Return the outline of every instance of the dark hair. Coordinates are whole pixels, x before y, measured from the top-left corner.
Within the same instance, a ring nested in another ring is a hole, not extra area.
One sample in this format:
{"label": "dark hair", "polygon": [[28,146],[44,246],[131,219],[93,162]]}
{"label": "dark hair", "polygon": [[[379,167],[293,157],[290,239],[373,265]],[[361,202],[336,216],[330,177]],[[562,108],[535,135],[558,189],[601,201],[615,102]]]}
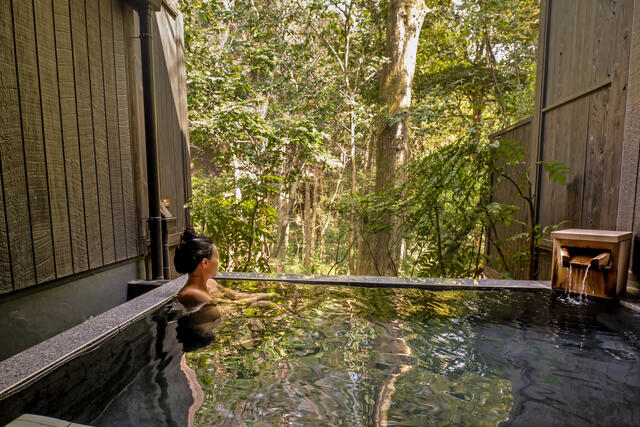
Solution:
{"label": "dark hair", "polygon": [[182,274],[187,273],[192,273],[204,258],[208,259],[212,256],[214,247],[212,241],[208,236],[198,234],[190,227],[183,232],[179,243],[176,248],[174,258],[174,264],[177,272]]}

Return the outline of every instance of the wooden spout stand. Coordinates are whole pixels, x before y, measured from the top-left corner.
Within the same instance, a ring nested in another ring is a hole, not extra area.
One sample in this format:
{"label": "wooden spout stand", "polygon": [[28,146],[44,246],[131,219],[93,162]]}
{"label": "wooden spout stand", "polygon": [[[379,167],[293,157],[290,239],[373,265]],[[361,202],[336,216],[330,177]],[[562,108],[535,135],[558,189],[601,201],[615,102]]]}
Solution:
{"label": "wooden spout stand", "polygon": [[552,289],[586,294],[592,296],[604,298],[614,298],[623,292],[626,287],[627,274],[631,242],[631,233],[624,233],[612,231],[586,230],[565,230],[558,232],[550,234],[554,241],[554,246],[552,266]]}

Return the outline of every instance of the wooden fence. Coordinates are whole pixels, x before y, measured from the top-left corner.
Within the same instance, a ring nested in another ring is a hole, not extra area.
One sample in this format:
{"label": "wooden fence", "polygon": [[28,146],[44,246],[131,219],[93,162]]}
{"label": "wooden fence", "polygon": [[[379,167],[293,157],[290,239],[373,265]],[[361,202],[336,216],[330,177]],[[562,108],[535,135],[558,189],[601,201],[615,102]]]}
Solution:
{"label": "wooden fence", "polygon": [[[498,222],[489,225],[488,236],[489,243],[487,249],[490,263],[499,269],[508,271],[513,278],[520,279],[528,279],[528,263],[515,260],[514,255],[527,249],[527,239],[513,239],[513,236],[527,232],[528,228],[524,224],[529,222],[529,208],[524,198],[520,197],[515,186],[507,180],[493,175],[492,179],[494,186],[490,201],[519,207],[514,216],[514,221],[508,226]],[[519,143],[525,154],[525,164],[520,167],[514,166],[507,168],[505,172],[513,179],[518,180],[527,171],[530,175],[533,171],[532,166],[534,162],[534,156],[531,142],[532,128],[532,118],[531,117],[517,123],[510,127],[490,136],[490,139],[495,141],[506,140]]]}
{"label": "wooden fence", "polygon": [[[630,61],[631,32],[633,23],[634,0],[613,1],[609,0],[547,0],[541,2],[541,13],[536,96],[534,115],[527,131],[520,127],[507,129],[493,137],[520,138],[531,154],[530,162],[553,160],[563,163],[571,169],[565,185],[553,182],[541,168],[535,168],[533,179],[537,194],[536,214],[537,222],[544,225],[558,225],[563,228],[616,229],[621,188],[621,172],[628,76]],[[540,254],[538,278],[545,279],[550,277],[550,256],[545,250]],[[494,197],[501,201],[510,197],[499,188]],[[550,241],[543,244],[549,249]],[[498,234],[503,233],[508,232],[502,228]],[[636,63],[640,58],[632,58]]]}
{"label": "wooden fence", "polygon": [[[1,0],[0,10],[0,294],[51,281],[141,255],[145,252],[147,205],[138,21],[137,13],[121,0],[57,0],[41,1]],[[165,2],[161,11],[156,13],[154,30],[161,197],[171,200],[171,210],[178,220],[174,232],[185,227],[187,219],[183,206],[189,195],[186,101],[181,17],[170,3]]]}

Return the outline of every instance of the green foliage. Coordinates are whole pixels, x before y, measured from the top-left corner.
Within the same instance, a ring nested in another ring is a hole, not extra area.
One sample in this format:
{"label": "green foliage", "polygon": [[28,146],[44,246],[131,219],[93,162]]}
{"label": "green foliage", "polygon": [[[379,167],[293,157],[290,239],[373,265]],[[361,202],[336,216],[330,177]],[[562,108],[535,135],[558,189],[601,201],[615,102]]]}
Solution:
{"label": "green foliage", "polygon": [[565,184],[566,178],[570,171],[570,168],[560,162],[552,161],[545,161],[540,163],[545,171],[549,174],[549,178],[553,181],[557,182],[561,184]]}
{"label": "green foliage", "polygon": [[[199,231],[211,236],[219,250],[220,268],[224,270],[258,271],[269,272],[268,258],[261,248],[262,244],[272,240],[272,229],[277,220],[277,213],[261,196],[262,192],[273,184],[267,180],[262,184],[263,188],[253,185],[251,180],[243,180],[237,183],[239,187],[232,181],[225,183],[221,180],[214,180],[209,177],[196,175],[192,178],[193,194],[191,205],[192,221],[196,224]],[[244,197],[237,198],[235,192],[238,187]]]}
{"label": "green foliage", "polygon": [[[488,135],[533,112],[538,14],[536,0],[431,0],[419,43],[411,109],[388,118],[392,123],[407,112],[411,118],[408,163],[400,173],[395,189],[383,194],[372,192],[375,151],[378,75],[384,64],[387,3],[366,0],[250,1],[191,0],[183,4],[189,112],[193,165],[202,171],[193,176],[192,222],[214,238],[220,249],[221,269],[269,271],[282,264],[287,272],[349,273],[349,250],[357,256],[361,233],[380,230],[384,215],[401,218],[402,238],[393,248],[404,253],[399,271],[402,275],[478,277],[484,264],[485,235],[489,219],[507,225],[517,223],[517,199],[511,205],[490,203],[491,175],[504,171],[526,194],[528,174],[515,176],[510,169],[524,165],[524,155],[516,140],[489,144]],[[568,170],[560,163],[546,162],[540,165],[554,181],[562,182]],[[309,233],[314,249],[309,267],[303,263]],[[304,183],[313,183],[310,203],[305,202]],[[312,215],[316,222],[307,230],[307,215]]]}

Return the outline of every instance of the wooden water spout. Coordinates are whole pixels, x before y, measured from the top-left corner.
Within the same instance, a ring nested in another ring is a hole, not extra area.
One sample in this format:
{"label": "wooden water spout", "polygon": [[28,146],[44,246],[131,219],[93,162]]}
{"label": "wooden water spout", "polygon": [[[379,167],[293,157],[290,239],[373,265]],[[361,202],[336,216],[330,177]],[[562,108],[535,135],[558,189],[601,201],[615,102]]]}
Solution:
{"label": "wooden water spout", "polygon": [[627,273],[629,262],[631,239],[632,232],[569,229],[550,233],[554,243],[552,270],[552,289],[604,298],[616,298],[626,289]]}

